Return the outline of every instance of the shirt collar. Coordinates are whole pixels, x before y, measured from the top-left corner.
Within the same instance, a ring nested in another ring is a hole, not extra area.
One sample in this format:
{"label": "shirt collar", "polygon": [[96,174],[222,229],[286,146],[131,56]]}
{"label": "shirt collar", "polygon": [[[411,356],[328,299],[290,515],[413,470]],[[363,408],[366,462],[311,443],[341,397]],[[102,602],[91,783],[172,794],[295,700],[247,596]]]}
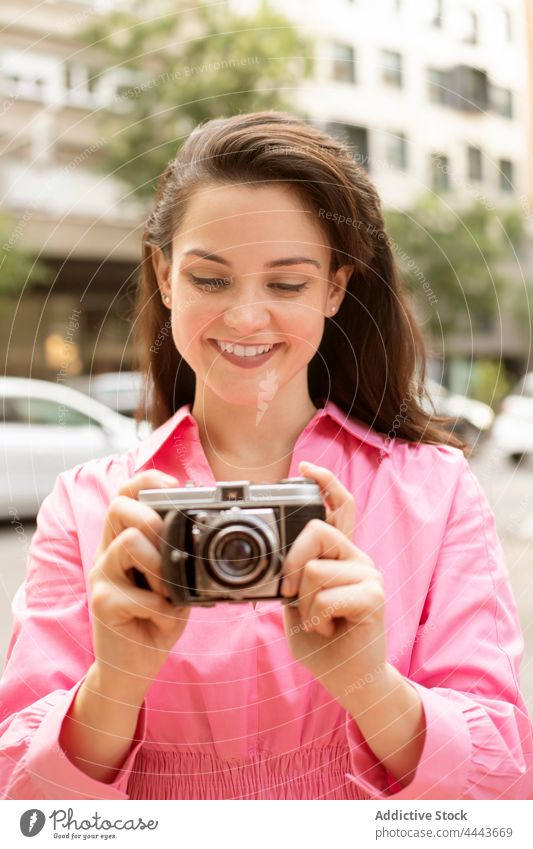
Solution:
{"label": "shirt collar", "polygon": [[[165,422],[148,436],[138,447],[134,471],[138,471],[149,462],[168,439],[179,431],[183,431],[182,435],[198,434],[197,423],[190,411],[191,404],[186,404],[181,407]],[[312,430],[323,417],[328,417],[342,429],[349,433],[361,442],[387,454],[391,451],[391,441],[384,435],[379,433],[363,422],[351,418],[332,401],[327,401],[325,406],[319,409],[305,427],[304,432]]]}
{"label": "shirt collar", "polygon": [[179,430],[183,430],[184,433],[198,427],[197,424],[190,411],[190,404],[186,404],[181,407],[165,422],[145,438],[138,447],[134,470],[136,472],[148,463],[167,440]]}

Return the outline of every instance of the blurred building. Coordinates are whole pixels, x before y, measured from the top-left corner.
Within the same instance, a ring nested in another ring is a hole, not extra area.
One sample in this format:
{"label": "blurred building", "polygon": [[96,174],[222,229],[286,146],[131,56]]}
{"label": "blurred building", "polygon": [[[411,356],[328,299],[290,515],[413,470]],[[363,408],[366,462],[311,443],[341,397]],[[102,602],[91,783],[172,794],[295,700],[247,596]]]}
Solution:
{"label": "blurred building", "polygon": [[[105,144],[97,120],[99,109],[113,108],[119,88],[131,82],[131,75],[119,68],[106,71],[97,49],[84,49],[76,32],[88,23],[99,3],[77,0],[39,2],[2,0],[0,7],[0,73],[2,121],[0,125],[0,212],[6,225],[4,237],[8,250],[20,246],[32,248],[52,271],[50,297],[38,288],[23,294],[16,315],[2,311],[0,335],[4,348],[7,373],[48,377],[59,371],[66,374],[89,368],[97,371],[117,366],[124,357],[124,319],[129,309],[129,284],[140,255],[141,208],[117,181],[99,169],[99,152]],[[73,314],[79,324],[68,345],[69,361],[57,339],[65,339]]]}
{"label": "blurred building", "polygon": [[[304,3],[300,0],[272,0],[299,28],[317,41],[315,78],[303,84],[297,99],[311,119],[347,140],[357,159],[367,168],[387,208],[406,209],[421,195],[431,191],[445,198],[453,209],[477,200],[497,209],[525,207],[525,201],[533,195],[533,170],[529,79],[533,81],[533,0],[372,0],[328,0],[326,15],[324,3]],[[518,330],[511,313],[502,306],[501,319],[482,331],[446,339],[446,352],[456,361],[448,378],[460,392],[471,379],[472,358],[502,357],[510,369],[519,373],[525,366],[529,350],[529,334]],[[247,12],[258,6],[258,0],[232,0],[235,7]]]}
{"label": "blurred building", "polygon": [[524,0],[525,10],[525,34],[527,39],[528,61],[527,75],[528,89],[528,148],[529,152],[528,161],[529,166],[528,177],[528,188],[527,205],[522,205],[525,211],[531,228],[533,232],[533,118],[533,0]]}
{"label": "blurred building", "polygon": [[[394,209],[409,207],[418,196],[430,190],[444,196],[453,207],[475,199],[498,206],[521,205],[533,198],[533,173],[530,154],[529,81],[533,79],[531,52],[531,0],[328,0],[328,4],[301,0],[270,0],[317,43],[315,78],[303,82],[294,97],[312,121],[345,138],[371,175],[386,205]],[[99,153],[105,145],[97,119],[99,110],[120,107],[119,90],[138,81],[121,68],[106,70],[97,48],[82,48],[77,32],[99,7],[105,8],[113,0],[51,0],[37,4],[28,0],[4,0],[0,6],[0,61],[2,100],[0,187],[1,206],[10,223],[10,239],[35,249],[54,271],[53,298],[38,292],[25,295],[19,317],[0,327],[0,338],[17,338],[6,359],[8,372],[50,376],[62,355],[49,339],[64,337],[72,310],[79,310],[79,328],[69,369],[98,371],[127,366],[124,319],[130,309],[130,287],[140,255],[140,229],[144,210],[113,177],[99,170]],[[476,335],[474,352],[471,337],[447,339],[447,350],[468,364],[473,356],[501,356],[519,370],[527,355],[529,342],[518,333],[504,309],[501,324]],[[228,0],[230,7],[252,12],[260,0]]]}
{"label": "blurred building", "polygon": [[[315,79],[302,85],[298,99],[310,116],[345,136],[368,168],[387,206],[404,208],[424,191],[451,192],[451,197],[482,196],[502,204],[524,190],[528,180],[528,140],[526,130],[528,115],[527,42],[524,0],[390,0],[375,0],[371,3],[354,0],[329,0],[326,12],[323,3],[305,3],[300,0],[270,0],[302,30],[311,34],[317,44]],[[232,0],[235,8],[253,10],[260,0]]]}

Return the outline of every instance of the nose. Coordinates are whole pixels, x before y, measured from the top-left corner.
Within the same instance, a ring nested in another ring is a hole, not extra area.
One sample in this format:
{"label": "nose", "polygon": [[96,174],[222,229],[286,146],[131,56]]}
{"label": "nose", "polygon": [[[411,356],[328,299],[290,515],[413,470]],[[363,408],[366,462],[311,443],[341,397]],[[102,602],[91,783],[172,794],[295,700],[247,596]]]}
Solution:
{"label": "nose", "polygon": [[263,329],[269,325],[270,321],[270,312],[268,308],[268,302],[264,300],[253,300],[249,299],[238,303],[227,309],[224,314],[224,320],[227,326],[239,334],[239,338],[256,332]]}

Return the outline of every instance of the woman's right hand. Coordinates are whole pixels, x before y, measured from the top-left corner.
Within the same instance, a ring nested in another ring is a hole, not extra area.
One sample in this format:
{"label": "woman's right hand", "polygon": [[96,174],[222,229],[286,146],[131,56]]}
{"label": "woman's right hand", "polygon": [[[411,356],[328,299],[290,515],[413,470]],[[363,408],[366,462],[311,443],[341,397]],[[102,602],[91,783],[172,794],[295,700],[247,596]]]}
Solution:
{"label": "woman's right hand", "polygon": [[[190,607],[176,607],[167,597],[161,575],[161,558],[159,546],[163,529],[163,519],[154,509],[136,499],[140,490],[179,486],[178,480],[157,470],[148,470],[137,475],[125,482],[109,506],[102,537],[89,578],[91,594],[90,602],[92,611],[95,660],[102,681],[108,681],[115,691],[143,698],[166,659],[169,651],[183,633],[190,613]],[[132,566],[143,573],[152,590],[137,587],[131,572]]]}

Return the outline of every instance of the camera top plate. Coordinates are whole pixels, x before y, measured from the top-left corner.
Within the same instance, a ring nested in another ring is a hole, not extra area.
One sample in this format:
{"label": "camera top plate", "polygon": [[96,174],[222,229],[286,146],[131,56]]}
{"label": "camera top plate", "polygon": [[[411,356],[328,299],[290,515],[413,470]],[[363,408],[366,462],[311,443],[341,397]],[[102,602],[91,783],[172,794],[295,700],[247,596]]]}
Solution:
{"label": "camera top plate", "polygon": [[322,504],[319,485],[311,479],[303,477],[282,479],[278,482],[265,484],[252,483],[246,480],[236,481],[217,481],[214,485],[204,486],[196,486],[191,482],[185,487],[143,490],[139,492],[139,500],[156,510],[209,508],[214,509],[222,509],[239,505],[250,507],[261,505],[290,506],[314,504]]}

